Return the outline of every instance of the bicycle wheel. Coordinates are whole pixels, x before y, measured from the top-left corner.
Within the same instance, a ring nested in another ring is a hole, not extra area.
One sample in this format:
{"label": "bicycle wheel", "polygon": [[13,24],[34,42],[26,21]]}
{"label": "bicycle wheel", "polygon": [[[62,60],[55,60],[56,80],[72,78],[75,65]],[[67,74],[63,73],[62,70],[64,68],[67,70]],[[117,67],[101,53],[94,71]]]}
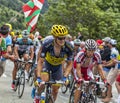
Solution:
{"label": "bicycle wheel", "polygon": [[22,71],[19,78],[18,91],[18,97],[21,98],[23,94],[25,85],[25,75],[24,71]]}
{"label": "bicycle wheel", "polygon": [[61,90],[64,95],[67,91],[68,89],[68,87],[67,86],[63,84],[61,87]]}
{"label": "bicycle wheel", "polygon": [[34,77],[34,70],[30,70],[32,71],[30,72],[28,82],[29,82],[29,86],[32,86],[33,85]]}
{"label": "bicycle wheel", "polygon": [[18,77],[15,81],[15,86],[14,90],[16,93],[18,85],[19,84],[19,80]]}
{"label": "bicycle wheel", "polygon": [[54,103],[54,99],[53,99],[52,95],[47,95],[46,98],[45,103]]}
{"label": "bicycle wheel", "polygon": [[87,97],[87,103],[97,103],[97,99],[95,95],[91,94],[91,95]]}
{"label": "bicycle wheel", "polygon": [[71,92],[70,94],[69,103],[74,103],[74,97],[75,87],[74,87]]}

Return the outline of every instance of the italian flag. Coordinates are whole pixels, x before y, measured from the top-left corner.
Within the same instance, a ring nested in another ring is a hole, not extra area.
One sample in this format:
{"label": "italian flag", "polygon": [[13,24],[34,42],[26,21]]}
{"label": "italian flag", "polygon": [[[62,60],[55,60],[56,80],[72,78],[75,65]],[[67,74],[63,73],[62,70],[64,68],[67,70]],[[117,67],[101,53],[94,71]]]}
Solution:
{"label": "italian flag", "polygon": [[35,29],[38,19],[39,16],[42,8],[43,6],[44,0],[31,0],[24,5],[23,6],[22,8],[25,16],[25,20],[27,23],[28,31],[31,32]]}

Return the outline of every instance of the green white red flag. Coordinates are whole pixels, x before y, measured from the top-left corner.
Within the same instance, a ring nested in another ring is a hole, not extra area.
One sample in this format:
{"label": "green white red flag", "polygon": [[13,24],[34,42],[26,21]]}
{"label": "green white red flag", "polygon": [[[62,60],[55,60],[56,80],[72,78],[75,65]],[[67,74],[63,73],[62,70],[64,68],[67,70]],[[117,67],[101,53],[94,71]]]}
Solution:
{"label": "green white red flag", "polygon": [[31,32],[35,29],[38,19],[39,16],[42,8],[43,6],[44,0],[31,0],[24,5],[23,6],[22,8],[24,13],[26,22],[27,22],[28,30],[30,32]]}

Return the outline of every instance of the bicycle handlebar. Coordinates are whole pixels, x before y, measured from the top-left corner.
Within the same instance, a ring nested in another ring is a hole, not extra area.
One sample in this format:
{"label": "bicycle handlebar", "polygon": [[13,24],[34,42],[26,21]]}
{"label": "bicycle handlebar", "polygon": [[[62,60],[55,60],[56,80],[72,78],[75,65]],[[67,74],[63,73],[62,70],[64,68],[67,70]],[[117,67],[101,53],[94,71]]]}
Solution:
{"label": "bicycle handlebar", "polygon": [[49,81],[47,82],[43,81],[39,83],[43,84],[65,84],[65,82],[60,80],[59,81],[55,80],[57,81]]}
{"label": "bicycle handlebar", "polygon": [[21,59],[18,59],[15,61],[19,62],[23,62],[21,63],[27,64],[28,63],[33,64],[33,62],[27,61],[25,61]]}
{"label": "bicycle handlebar", "polygon": [[91,84],[89,83],[94,84],[105,85],[104,82],[100,82],[92,81],[85,81],[84,79],[83,83],[88,84],[86,83]]}

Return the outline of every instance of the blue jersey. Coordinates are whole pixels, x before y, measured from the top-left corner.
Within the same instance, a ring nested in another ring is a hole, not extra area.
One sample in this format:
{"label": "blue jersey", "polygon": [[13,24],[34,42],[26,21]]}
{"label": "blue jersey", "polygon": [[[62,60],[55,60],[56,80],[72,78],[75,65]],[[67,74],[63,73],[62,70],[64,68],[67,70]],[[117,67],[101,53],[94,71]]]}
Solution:
{"label": "blue jersey", "polygon": [[28,38],[27,41],[28,42],[23,42],[23,40],[24,39],[21,38],[17,39],[17,42],[16,40],[15,46],[17,46],[19,51],[23,51],[21,52],[31,49],[29,48],[33,48],[33,44],[32,40]]}
{"label": "blue jersey", "polygon": [[[6,43],[6,47],[9,46],[13,45],[12,44],[12,39],[10,35],[8,35],[5,39]],[[5,61],[7,59],[2,57],[1,60],[1,61]]]}
{"label": "blue jersey", "polygon": [[61,62],[67,58],[67,60],[73,60],[73,47],[69,42],[65,42],[65,44],[61,49],[59,56],[56,56],[54,50],[54,39],[50,39],[48,40],[45,42],[44,42],[42,46],[41,57],[45,58],[47,62],[51,64],[52,65],[59,65],[63,63]]}

